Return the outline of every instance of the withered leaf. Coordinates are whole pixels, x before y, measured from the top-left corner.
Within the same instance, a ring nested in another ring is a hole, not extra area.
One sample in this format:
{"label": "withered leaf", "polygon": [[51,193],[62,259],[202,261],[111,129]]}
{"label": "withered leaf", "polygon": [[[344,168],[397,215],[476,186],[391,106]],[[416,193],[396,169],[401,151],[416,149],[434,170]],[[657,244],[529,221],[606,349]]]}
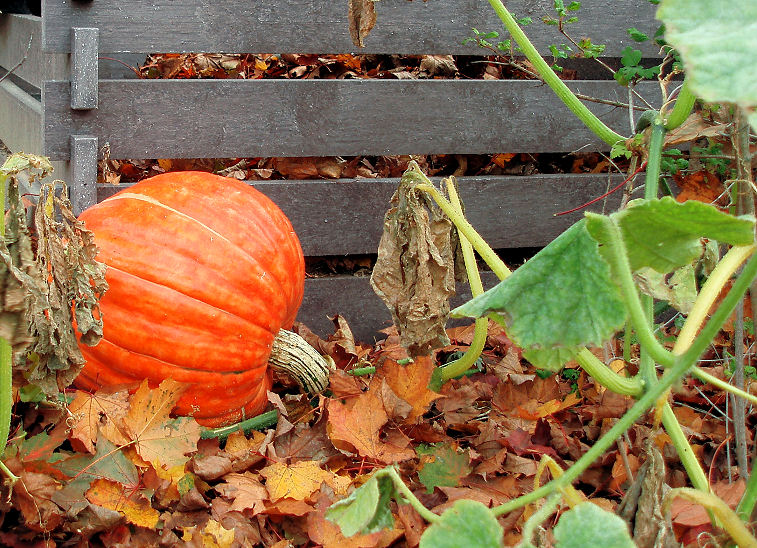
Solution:
{"label": "withered leaf", "polygon": [[364,40],[372,29],[376,22],[376,15],[374,5],[374,0],[349,0],[348,14],[350,35],[354,44],[359,47],[364,47]]}
{"label": "withered leaf", "polygon": [[456,234],[450,221],[426,194],[415,189],[419,171],[417,165],[412,162],[400,181],[399,187],[391,199],[391,208],[387,211],[376,264],[371,277],[371,286],[391,311],[394,323],[400,334],[401,344],[406,347],[411,356],[428,355],[432,349],[447,345],[449,341],[444,327],[449,314],[449,298],[455,293],[455,276]]}
{"label": "withered leaf", "polygon": [[36,277],[38,292],[34,303],[28,310],[29,331],[34,341],[30,349],[34,358],[27,373],[28,380],[40,386],[46,393],[51,394],[68,386],[78,374],[84,363],[77,341],[74,325],[81,334],[82,343],[94,345],[102,338],[102,321],[99,314],[98,303],[100,297],[107,289],[105,278],[105,266],[95,260],[96,250],[93,234],[73,214],[65,183],[60,197],[56,195],[54,184],[44,184],[41,189],[39,203],[34,216],[34,225],[37,237],[36,262],[37,266]]}

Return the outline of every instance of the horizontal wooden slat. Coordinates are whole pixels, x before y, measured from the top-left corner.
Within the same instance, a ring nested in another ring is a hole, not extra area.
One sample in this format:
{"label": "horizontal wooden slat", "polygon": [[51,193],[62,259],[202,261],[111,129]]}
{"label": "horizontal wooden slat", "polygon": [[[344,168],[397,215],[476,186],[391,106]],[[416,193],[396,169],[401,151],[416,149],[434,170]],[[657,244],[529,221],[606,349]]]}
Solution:
{"label": "horizontal wooden slat", "polygon": [[[566,152],[585,147],[595,149],[604,145],[583,126],[555,96],[549,88],[533,81],[451,80],[110,80],[99,82],[99,109],[88,111],[70,110],[70,90],[67,82],[46,82],[42,92],[45,106],[45,151],[52,159],[69,159],[68,136],[73,133],[98,136],[101,143],[109,142],[112,158],[169,158],[417,154],[516,152]],[[627,93],[613,81],[571,81],[570,88],[593,97],[622,101]],[[589,105],[601,118],[624,133],[630,133],[627,111],[621,108],[595,103]],[[636,87],[653,101],[660,95],[657,84],[649,82]]]}
{"label": "horizontal wooden slat", "polygon": [[[51,0],[43,2],[44,46],[47,51],[70,52],[70,28],[75,27],[98,27],[102,41],[101,51],[144,52],[347,53],[358,50],[349,38],[346,1],[322,0],[228,0],[221,2],[214,0],[132,0],[128,2],[89,2]],[[383,0],[376,3],[377,25],[365,40],[364,53],[423,54],[441,53],[481,54],[482,50],[473,45],[461,45],[474,27],[482,31],[499,30],[503,27],[486,0],[445,1],[441,0]],[[648,55],[657,55],[656,48],[650,44],[636,45],[624,31],[632,25],[650,34],[659,26],[654,17],[655,7],[643,0],[583,0],[578,22],[568,27],[575,39],[590,35],[594,42],[607,44],[607,55],[615,56],[627,46],[641,47]],[[554,13],[552,0],[513,0],[507,2],[508,9],[520,17],[531,16],[535,22],[526,29],[534,42],[544,52],[550,44],[567,42],[554,28],[540,23],[542,16]]]}
{"label": "horizontal wooden slat", "polygon": [[68,56],[60,54],[53,55],[42,53],[41,48],[41,40],[42,26],[40,17],[28,15],[18,15],[6,14],[0,16],[0,66],[8,70],[23,60],[22,64],[15,69],[13,74],[37,88],[41,88],[43,79],[56,80],[68,78]]}
{"label": "horizontal wooden slat", "polygon": [[[610,183],[617,184],[621,179],[615,175],[610,181],[606,175],[559,174],[555,175],[467,177],[458,178],[459,191],[466,208],[466,213],[471,222],[487,241],[495,248],[537,247],[545,245],[579,218],[582,212],[554,218],[555,213],[573,208],[605,193]],[[383,218],[398,179],[359,179],[338,181],[292,181],[256,182],[252,185],[275,201],[291,220],[307,256],[343,255],[376,253],[383,226]],[[130,185],[99,185],[97,198],[101,200]],[[606,203],[600,202],[593,206],[593,211],[617,207],[619,196],[613,196]]]}
{"label": "horizontal wooden slat", "polygon": [[[334,332],[334,326],[329,317],[339,314],[346,319],[357,341],[369,343],[386,338],[378,331],[392,325],[390,312],[372,290],[367,277],[337,276],[331,277],[306,279],[304,299],[296,319],[324,338]],[[450,301],[453,307],[463,303],[472,298],[467,284],[458,284],[458,294]],[[486,289],[495,286],[498,280],[491,272],[482,272],[482,280]],[[471,323],[471,320],[450,320],[449,325]]]}

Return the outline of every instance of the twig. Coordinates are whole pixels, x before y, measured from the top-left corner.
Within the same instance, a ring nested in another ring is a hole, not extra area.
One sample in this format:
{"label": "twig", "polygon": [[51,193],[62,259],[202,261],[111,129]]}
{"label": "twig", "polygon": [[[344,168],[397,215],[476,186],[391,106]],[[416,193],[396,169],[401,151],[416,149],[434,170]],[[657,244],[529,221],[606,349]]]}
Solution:
{"label": "twig", "polygon": [[4,80],[11,74],[21,66],[26,60],[28,56],[31,46],[33,38],[33,34],[29,39],[27,47],[21,60],[17,63],[4,74],[0,78],[0,83]]}
{"label": "twig", "polygon": [[560,216],[568,214],[585,208],[617,191],[624,185],[634,178],[646,165],[645,161],[623,181],[618,185],[607,192],[581,205],[566,211],[556,213],[552,216]]}

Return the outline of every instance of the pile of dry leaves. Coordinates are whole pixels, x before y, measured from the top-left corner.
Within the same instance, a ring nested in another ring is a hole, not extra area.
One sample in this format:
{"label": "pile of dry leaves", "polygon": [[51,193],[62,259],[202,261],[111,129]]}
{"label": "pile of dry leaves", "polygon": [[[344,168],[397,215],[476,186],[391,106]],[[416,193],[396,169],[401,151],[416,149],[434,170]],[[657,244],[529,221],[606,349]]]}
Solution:
{"label": "pile of dry leaves", "polygon": [[[500,328],[491,325],[480,372],[448,383],[438,394],[426,388],[435,364],[428,358],[402,365],[405,353],[395,332],[372,348],[355,342],[343,318],[335,318],[336,334],[322,341],[301,325],[300,332],[337,363],[327,394],[310,401],[281,379],[269,400],[282,415],[276,427],[265,432],[233,433],[223,440],[202,438],[202,428],[191,418],[169,416],[183,388],[169,380],[153,391],[142,384],[131,397],[127,391],[89,393],[69,390],[60,405],[28,402],[23,391],[17,395],[15,427],[4,461],[20,479],[3,497],[3,522],[0,543],[33,547],[94,545],[121,546],[337,546],[341,547],[416,546],[427,524],[407,505],[394,506],[395,526],[390,530],[346,539],[324,515],[328,506],[365,482],[373,470],[395,463],[409,486],[425,505],[438,513],[462,497],[495,506],[533,489],[537,465],[543,454],[567,468],[632,404],[631,399],[609,393],[575,368],[544,378],[525,362]],[[619,444],[584,474],[576,486],[592,501],[614,510],[633,482],[651,444],[660,449],[666,465],[665,482],[674,487],[686,485],[686,476],[667,436],[651,416],[631,429]],[[729,438],[723,414],[724,396],[692,380],[677,389],[675,412],[720,497],[735,503],[744,487],[740,482],[729,484],[729,463],[724,447]],[[673,525],[682,540],[691,541],[710,527],[707,514],[699,508],[678,499],[673,508]],[[471,343],[471,327],[448,329],[451,345],[435,352],[435,360],[442,362]],[[509,546],[519,541],[519,529],[531,508],[500,517]],[[356,377],[349,371],[371,364],[376,374]],[[612,348],[596,351],[604,359],[611,360]],[[626,366],[620,359],[610,363],[618,372]],[[707,370],[723,379],[722,366]]]}

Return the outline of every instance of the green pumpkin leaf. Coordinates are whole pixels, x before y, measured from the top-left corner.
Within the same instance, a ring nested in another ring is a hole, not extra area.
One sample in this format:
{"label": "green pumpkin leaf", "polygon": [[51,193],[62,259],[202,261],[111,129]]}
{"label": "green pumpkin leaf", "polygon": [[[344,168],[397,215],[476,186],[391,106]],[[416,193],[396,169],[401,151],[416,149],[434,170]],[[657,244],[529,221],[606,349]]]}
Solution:
{"label": "green pumpkin leaf", "polygon": [[598,245],[586,229],[586,221],[582,220],[567,230],[498,285],[453,311],[454,316],[482,317],[492,311],[499,313],[505,318],[509,338],[540,362],[534,365],[551,369],[582,346],[599,345],[610,338],[625,322],[626,313],[619,289],[611,279],[609,266],[600,254]]}
{"label": "green pumpkin leaf", "polygon": [[452,507],[443,513],[440,520],[430,526],[422,536],[420,542],[420,548],[500,548],[502,544],[504,531],[489,509],[480,502],[466,499],[462,499],[455,502]]}
{"label": "green pumpkin leaf", "polygon": [[[702,255],[703,249],[701,238],[706,238],[733,245],[748,245],[754,242],[754,219],[749,217],[736,217],[720,211],[712,205],[696,201],[679,203],[669,196],[661,199],[634,201],[625,209],[611,215],[612,219],[621,229],[632,271],[648,266],[661,273],[666,273],[690,263]],[[591,218],[594,214],[586,214],[589,219],[589,231],[594,235]]]}
{"label": "green pumpkin leaf", "polygon": [[332,505],[326,512],[326,518],[339,526],[343,535],[349,537],[359,533],[368,534],[393,526],[393,519],[389,505],[394,489],[391,478],[385,477],[378,478],[374,476],[348,496]]}
{"label": "green pumpkin leaf", "polygon": [[553,531],[557,548],[583,548],[589,546],[600,546],[604,548],[632,548],[636,546],[630,536],[627,523],[617,515],[607,511],[590,502],[584,502],[563,514]]}
{"label": "green pumpkin leaf", "polygon": [[657,16],[665,25],[665,39],[679,51],[683,61],[687,80],[692,92],[709,102],[730,102],[751,110],[749,117],[752,127],[757,130],[757,80],[754,76],[754,57],[757,50],[757,3],[753,0],[731,0],[727,4],[703,0],[665,0],[658,9]]}
{"label": "green pumpkin leaf", "polygon": [[471,473],[470,458],[467,451],[459,452],[453,446],[445,444],[433,445],[422,444],[415,449],[420,459],[420,464],[418,476],[428,493],[432,493],[437,486],[443,486],[456,487],[462,477],[466,476]]}

